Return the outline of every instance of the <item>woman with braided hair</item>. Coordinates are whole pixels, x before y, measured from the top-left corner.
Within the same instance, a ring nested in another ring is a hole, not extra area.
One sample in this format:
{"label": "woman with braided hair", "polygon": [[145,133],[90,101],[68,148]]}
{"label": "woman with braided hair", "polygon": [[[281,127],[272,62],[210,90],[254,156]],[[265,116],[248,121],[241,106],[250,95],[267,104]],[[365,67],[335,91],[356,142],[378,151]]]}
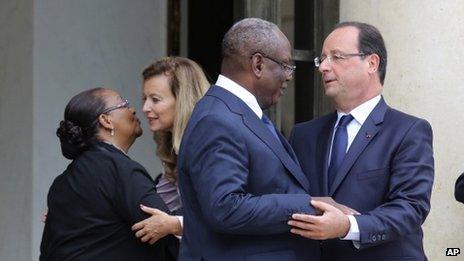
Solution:
{"label": "woman with braided hair", "polygon": [[[139,120],[127,101],[112,89],[96,88],[79,93],[73,97],[66,107],[63,121],[61,121],[57,130],[63,156],[72,160],[64,172],[55,179],[49,191],[47,200],[48,212],[42,239],[40,260],[177,260],[177,251],[171,251],[171,244],[177,244],[177,240],[173,235],[181,235],[181,226],[177,217],[168,215],[169,211],[166,205],[156,192],[155,183],[144,168],[126,154],[133,143],[142,133]],[[157,218],[163,220],[158,227],[158,233],[162,235],[158,241],[152,245],[139,242],[131,230],[131,225],[150,216],[140,209],[141,204],[161,210]]]}

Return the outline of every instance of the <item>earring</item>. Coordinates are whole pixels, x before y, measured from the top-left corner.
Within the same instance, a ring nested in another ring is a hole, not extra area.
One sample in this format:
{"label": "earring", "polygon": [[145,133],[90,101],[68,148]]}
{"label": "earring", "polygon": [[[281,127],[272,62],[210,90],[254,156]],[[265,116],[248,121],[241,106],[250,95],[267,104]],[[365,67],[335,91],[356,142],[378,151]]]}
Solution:
{"label": "earring", "polygon": [[114,136],[114,129],[111,129],[110,134],[112,136]]}

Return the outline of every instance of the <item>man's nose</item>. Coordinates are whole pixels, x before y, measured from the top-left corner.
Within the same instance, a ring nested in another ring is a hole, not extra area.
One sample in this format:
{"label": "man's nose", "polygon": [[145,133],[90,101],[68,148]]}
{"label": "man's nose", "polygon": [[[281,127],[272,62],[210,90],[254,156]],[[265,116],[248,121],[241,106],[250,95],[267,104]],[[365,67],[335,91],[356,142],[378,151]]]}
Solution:
{"label": "man's nose", "polygon": [[328,58],[327,56],[327,58],[321,61],[319,66],[318,69],[320,73],[322,73],[330,70],[329,56]]}

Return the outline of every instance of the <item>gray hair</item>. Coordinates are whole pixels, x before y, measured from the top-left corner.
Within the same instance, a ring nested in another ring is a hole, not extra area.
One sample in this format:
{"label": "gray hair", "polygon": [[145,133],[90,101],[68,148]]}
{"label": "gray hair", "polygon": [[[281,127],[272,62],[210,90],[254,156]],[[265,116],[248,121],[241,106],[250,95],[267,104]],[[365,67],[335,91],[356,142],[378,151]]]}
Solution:
{"label": "gray hair", "polygon": [[250,56],[257,52],[269,51],[264,54],[272,55],[277,49],[276,44],[276,33],[279,29],[274,23],[258,18],[246,18],[236,23],[228,30],[223,39],[222,44],[222,58],[232,58],[236,56]]}

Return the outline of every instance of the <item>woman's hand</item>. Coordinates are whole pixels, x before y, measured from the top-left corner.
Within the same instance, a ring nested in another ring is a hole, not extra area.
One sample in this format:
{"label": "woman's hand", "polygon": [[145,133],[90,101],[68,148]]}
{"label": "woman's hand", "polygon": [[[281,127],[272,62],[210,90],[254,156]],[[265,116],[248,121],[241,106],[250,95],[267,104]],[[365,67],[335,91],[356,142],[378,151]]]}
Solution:
{"label": "woman's hand", "polygon": [[135,235],[143,242],[147,242],[150,244],[154,244],[155,242],[169,234],[180,235],[182,234],[182,228],[179,220],[176,216],[171,216],[164,212],[154,208],[147,207],[143,205],[140,205],[141,209],[145,212],[152,215],[152,216],[133,225],[132,227],[132,231],[136,231]]}
{"label": "woman's hand", "polygon": [[41,222],[45,223],[47,218],[48,212],[48,208],[46,208],[42,214],[41,221]]}

